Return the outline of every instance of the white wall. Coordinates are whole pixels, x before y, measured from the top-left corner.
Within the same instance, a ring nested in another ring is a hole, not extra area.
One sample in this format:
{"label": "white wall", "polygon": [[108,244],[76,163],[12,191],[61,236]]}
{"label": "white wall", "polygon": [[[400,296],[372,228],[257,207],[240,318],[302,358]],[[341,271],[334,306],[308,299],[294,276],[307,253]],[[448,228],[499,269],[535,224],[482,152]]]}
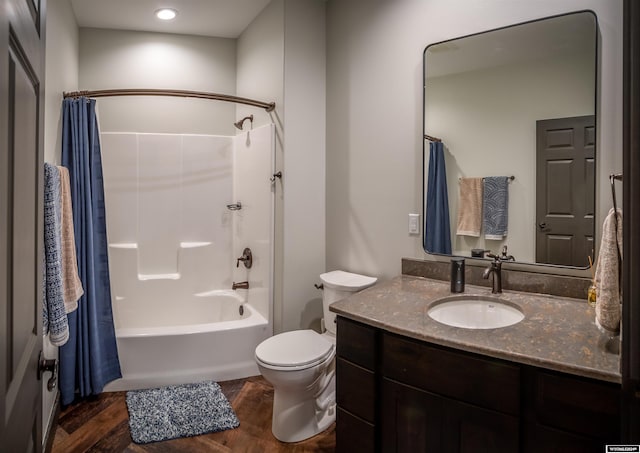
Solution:
{"label": "white wall", "polygon": [[[64,91],[78,90],[78,29],[75,21],[75,17],[68,0],[49,0],[47,7],[46,45],[46,60],[44,138],[44,158],[46,162],[59,164],[61,159],[62,95]],[[43,381],[43,438],[56,433],[47,433],[47,429],[52,419],[57,389],[51,392],[46,389],[48,374]],[[58,348],[52,345],[47,336],[43,342],[43,352],[46,359],[58,358]]]}
{"label": "white wall", "polygon": [[284,255],[283,284],[283,295],[285,307],[283,311],[283,330],[313,327],[319,329],[319,320],[322,316],[322,294],[312,285],[319,282],[319,275],[325,271],[325,130],[326,106],[325,11],[325,2],[321,0],[286,0],[285,5],[285,63],[284,70],[285,92],[285,134],[283,179],[284,199],[283,251]]}
{"label": "white wall", "polygon": [[327,259],[327,269],[340,268],[386,278],[399,274],[402,256],[432,259],[422,251],[421,237],[407,234],[407,213],[422,211],[422,53],[428,44],[546,16],[591,8],[598,15],[601,49],[598,108],[598,212],[600,225],[611,204],[607,177],[612,171],[621,169],[622,151],[622,0],[511,0],[460,1],[436,0],[328,0],[327,9]]}
{"label": "white wall", "polygon": [[46,162],[59,164],[61,157],[62,104],[63,92],[78,90],[79,44],[79,34],[74,15],[69,0],[49,0],[47,8],[46,47],[46,76],[44,140],[44,158]]}
{"label": "white wall", "polygon": [[318,328],[322,310],[321,295],[312,285],[319,282],[319,274],[325,271],[325,171],[325,4],[323,0],[273,0],[238,39],[237,95],[276,102],[276,110],[270,114],[252,111],[242,106],[237,107],[236,118],[253,113],[258,124],[273,121],[276,127],[276,158],[275,169],[283,172],[283,179],[276,181],[275,270],[274,332],[311,327]]}
{"label": "white wall", "polygon": [[[203,91],[235,95],[236,67],[236,41],[232,39],[127,31],[81,28],[80,33],[80,59],[79,82],[82,89],[138,88],[179,89]],[[122,97],[100,98],[98,104],[101,132],[121,132],[125,131],[225,135],[235,134],[234,122],[235,104],[196,99],[151,96],[147,97]]]}

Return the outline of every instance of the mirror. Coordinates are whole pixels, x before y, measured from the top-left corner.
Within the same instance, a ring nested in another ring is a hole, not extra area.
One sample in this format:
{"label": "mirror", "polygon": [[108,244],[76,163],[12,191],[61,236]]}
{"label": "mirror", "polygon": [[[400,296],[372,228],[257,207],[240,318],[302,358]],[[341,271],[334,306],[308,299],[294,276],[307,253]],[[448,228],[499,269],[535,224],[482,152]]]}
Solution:
{"label": "mirror", "polygon": [[[483,257],[487,250],[500,254],[505,244],[517,262],[547,264],[585,268],[594,255],[595,212],[597,23],[593,12],[583,11],[529,22],[429,45],[424,52],[424,113],[423,244],[426,252],[467,257]],[[447,250],[447,233],[450,245]]]}

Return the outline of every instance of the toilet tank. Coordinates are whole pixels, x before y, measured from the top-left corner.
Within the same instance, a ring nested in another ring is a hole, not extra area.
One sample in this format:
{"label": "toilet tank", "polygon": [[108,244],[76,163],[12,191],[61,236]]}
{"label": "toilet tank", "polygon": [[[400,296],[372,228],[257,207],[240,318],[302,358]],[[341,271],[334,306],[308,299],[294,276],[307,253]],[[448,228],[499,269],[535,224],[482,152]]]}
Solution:
{"label": "toilet tank", "polygon": [[324,325],[326,330],[335,335],[336,331],[336,314],[329,310],[330,304],[347,297],[355,293],[373,285],[377,280],[377,278],[336,270],[319,275],[323,285],[323,307]]}

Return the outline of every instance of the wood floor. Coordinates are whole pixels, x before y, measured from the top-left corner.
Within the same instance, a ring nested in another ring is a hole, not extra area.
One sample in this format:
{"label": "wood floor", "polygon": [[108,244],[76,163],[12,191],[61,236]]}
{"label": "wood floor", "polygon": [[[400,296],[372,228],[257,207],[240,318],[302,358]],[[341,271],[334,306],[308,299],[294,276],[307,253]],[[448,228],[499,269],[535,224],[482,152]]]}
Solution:
{"label": "wood floor", "polygon": [[69,406],[61,411],[53,443],[52,453],[73,453],[88,452],[115,453],[126,452],[137,453],[154,452],[158,453],[185,452],[193,453],[206,452],[333,452],[335,448],[335,424],[328,430],[306,441],[292,444],[282,443],[275,439],[271,431],[271,422],[273,395],[273,387],[260,376],[246,379],[219,383],[225,395],[230,402],[240,422],[239,428],[222,432],[147,444],[136,444],[132,442],[128,424],[128,413],[125,400],[125,392],[104,393],[90,400]]}

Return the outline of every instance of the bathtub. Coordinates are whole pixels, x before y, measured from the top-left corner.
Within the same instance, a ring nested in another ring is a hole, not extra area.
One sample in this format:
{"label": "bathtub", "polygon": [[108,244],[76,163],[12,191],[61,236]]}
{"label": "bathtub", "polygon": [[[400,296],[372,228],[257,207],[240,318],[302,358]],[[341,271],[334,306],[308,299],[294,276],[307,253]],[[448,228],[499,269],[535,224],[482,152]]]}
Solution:
{"label": "bathtub", "polygon": [[114,302],[114,318],[118,350],[123,377],[105,386],[105,391],[119,391],[195,382],[206,380],[226,381],[260,374],[254,359],[255,346],[272,334],[268,321],[250,303],[245,303],[240,291],[217,290],[198,294],[176,300],[162,301],[162,309],[154,308],[152,300],[133,301],[118,297]]}

